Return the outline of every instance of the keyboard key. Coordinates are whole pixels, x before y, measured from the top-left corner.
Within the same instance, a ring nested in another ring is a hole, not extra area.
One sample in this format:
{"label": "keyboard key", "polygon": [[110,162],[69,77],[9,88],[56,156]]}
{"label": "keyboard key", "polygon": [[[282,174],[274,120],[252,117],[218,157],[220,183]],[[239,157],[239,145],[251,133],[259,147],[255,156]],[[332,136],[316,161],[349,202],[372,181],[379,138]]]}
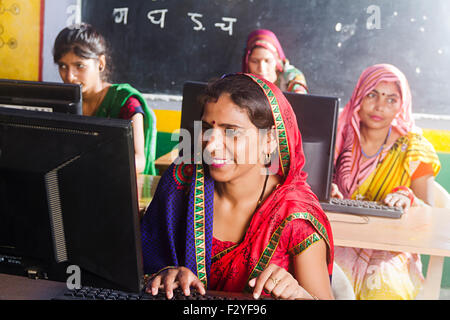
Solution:
{"label": "keyboard key", "polygon": [[[54,300],[128,300],[167,300],[166,293],[160,290],[156,296],[143,292],[139,294],[122,292],[122,291],[108,289],[94,288],[89,288],[85,287],[78,291],[72,290],[68,290],[61,295],[54,298]],[[173,297],[169,300],[240,300],[238,299],[248,300],[252,298],[249,296],[243,296],[239,298],[230,294],[230,296],[212,294],[207,292],[206,295],[202,295],[192,288],[190,296],[185,296],[183,292],[179,287],[173,291]]]}
{"label": "keyboard key", "polygon": [[403,213],[403,209],[399,207],[390,207],[378,202],[370,201],[365,201],[349,199],[343,199],[333,198],[328,202],[321,202],[322,209],[325,211],[332,212],[354,214],[360,215],[377,216],[391,218],[401,218]]}

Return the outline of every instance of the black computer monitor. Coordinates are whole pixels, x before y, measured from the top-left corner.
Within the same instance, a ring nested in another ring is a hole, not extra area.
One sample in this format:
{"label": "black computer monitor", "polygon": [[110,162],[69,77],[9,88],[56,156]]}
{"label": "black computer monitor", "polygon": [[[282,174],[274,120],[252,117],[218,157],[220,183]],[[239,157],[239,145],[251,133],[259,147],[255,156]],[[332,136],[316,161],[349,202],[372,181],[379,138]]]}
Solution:
{"label": "black computer monitor", "polygon": [[[308,175],[307,181],[320,201],[328,201],[330,196],[333,168],[333,162],[335,143],[335,135],[337,127],[337,121],[339,109],[339,99],[335,97],[313,95],[309,95],[284,92],[285,96],[290,103],[294,110],[302,137],[303,147],[306,160],[304,170]],[[183,93],[181,123],[181,128],[186,129],[193,138],[192,141],[198,141],[197,136],[201,131],[201,125],[197,126],[197,130],[195,130],[194,121],[199,121],[201,117],[201,106],[199,102],[199,97],[206,87],[206,83],[190,81],[184,84]],[[183,136],[180,132],[180,146],[183,145]],[[191,155],[196,150],[194,144],[191,147]]]}
{"label": "black computer monitor", "polygon": [[28,81],[18,80],[0,79],[0,107],[18,108],[27,110],[77,114],[82,115],[82,99],[81,86],[77,84],[69,84],[48,82]]}
{"label": "black computer monitor", "polygon": [[67,266],[74,265],[81,269],[81,285],[101,287],[137,292],[143,287],[143,273],[133,139],[131,122],[127,120],[90,117],[52,113],[0,108],[0,273],[25,275],[65,282],[73,273],[68,273]]}
{"label": "black computer monitor", "polygon": [[334,167],[334,162],[335,138],[336,134],[339,109],[339,99],[335,97],[299,94],[288,92],[284,93],[294,110],[302,137],[302,143],[306,161],[303,169],[308,175],[307,182],[320,201],[328,201],[330,197],[332,179]]}

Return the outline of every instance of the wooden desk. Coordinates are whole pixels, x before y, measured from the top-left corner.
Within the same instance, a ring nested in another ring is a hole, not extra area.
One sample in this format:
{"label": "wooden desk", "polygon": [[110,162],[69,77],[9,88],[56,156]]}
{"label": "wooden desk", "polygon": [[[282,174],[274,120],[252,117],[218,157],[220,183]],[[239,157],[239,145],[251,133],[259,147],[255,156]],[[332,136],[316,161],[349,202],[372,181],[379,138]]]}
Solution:
{"label": "wooden desk", "polygon": [[411,208],[409,212],[403,215],[401,219],[392,219],[377,217],[368,217],[367,221],[362,216],[334,213],[327,213],[332,229],[335,246],[352,247],[403,252],[407,252],[430,255],[428,269],[424,286],[423,299],[438,299],[441,285],[444,257],[450,256],[450,210],[435,208]]}
{"label": "wooden desk", "polygon": [[[400,219],[393,219],[370,217],[368,221],[359,216],[334,213],[327,213],[332,228],[335,245],[339,246],[407,252],[431,255],[424,290],[424,299],[438,299],[443,270],[444,256],[450,256],[450,210],[433,208],[412,208],[409,213],[405,215]],[[0,274],[0,299],[47,299],[55,296],[65,288],[65,283],[42,280],[32,280],[25,278]],[[150,176],[141,177],[143,183],[147,180]]]}
{"label": "wooden desk", "polygon": [[46,280],[35,280],[24,277],[4,274],[0,273],[0,300],[49,300],[63,293],[66,289],[66,283]]}

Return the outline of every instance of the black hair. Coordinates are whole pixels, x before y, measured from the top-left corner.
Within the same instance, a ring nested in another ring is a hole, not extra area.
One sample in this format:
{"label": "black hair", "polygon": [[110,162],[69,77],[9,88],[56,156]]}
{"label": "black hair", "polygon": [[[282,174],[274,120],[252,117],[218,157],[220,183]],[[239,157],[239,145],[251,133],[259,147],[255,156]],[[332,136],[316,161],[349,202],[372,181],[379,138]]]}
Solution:
{"label": "black hair", "polygon": [[243,74],[235,74],[225,76],[208,84],[200,99],[201,104],[203,109],[208,102],[217,101],[223,93],[228,93],[232,101],[241,108],[247,111],[250,120],[258,129],[270,129],[274,124],[272,112],[270,105],[266,96],[260,87],[250,78]]}
{"label": "black hair", "polygon": [[86,59],[99,59],[100,55],[105,55],[106,63],[105,69],[102,76],[105,81],[110,75],[112,68],[111,60],[107,43],[105,39],[92,25],[85,23],[77,24],[67,27],[60,31],[55,40],[53,50],[54,63],[58,63],[61,58],[67,53],[71,52],[80,57]]}

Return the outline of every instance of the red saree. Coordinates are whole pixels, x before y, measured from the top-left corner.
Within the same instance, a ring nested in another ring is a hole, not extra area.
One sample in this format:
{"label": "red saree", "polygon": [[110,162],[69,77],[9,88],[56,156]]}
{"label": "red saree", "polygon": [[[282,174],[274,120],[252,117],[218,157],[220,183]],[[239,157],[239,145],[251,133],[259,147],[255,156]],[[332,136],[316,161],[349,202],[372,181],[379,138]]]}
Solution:
{"label": "red saree", "polygon": [[[293,110],[281,91],[274,84],[252,75],[247,75],[259,85],[266,95],[272,108],[278,138],[279,164],[277,173],[283,177],[283,181],[264,202],[254,214],[243,241],[220,252],[212,257],[209,281],[209,288],[216,290],[237,292],[246,291],[251,291],[247,284],[249,280],[259,275],[270,263],[274,263],[290,271],[292,266],[292,257],[300,253],[313,243],[323,238],[327,246],[327,262],[329,274],[331,279],[334,252],[332,234],[329,222],[320,206],[317,198],[312,192],[306,181],[307,175],[302,171],[305,161],[302,146],[301,136]],[[311,233],[306,230],[316,231]]]}

